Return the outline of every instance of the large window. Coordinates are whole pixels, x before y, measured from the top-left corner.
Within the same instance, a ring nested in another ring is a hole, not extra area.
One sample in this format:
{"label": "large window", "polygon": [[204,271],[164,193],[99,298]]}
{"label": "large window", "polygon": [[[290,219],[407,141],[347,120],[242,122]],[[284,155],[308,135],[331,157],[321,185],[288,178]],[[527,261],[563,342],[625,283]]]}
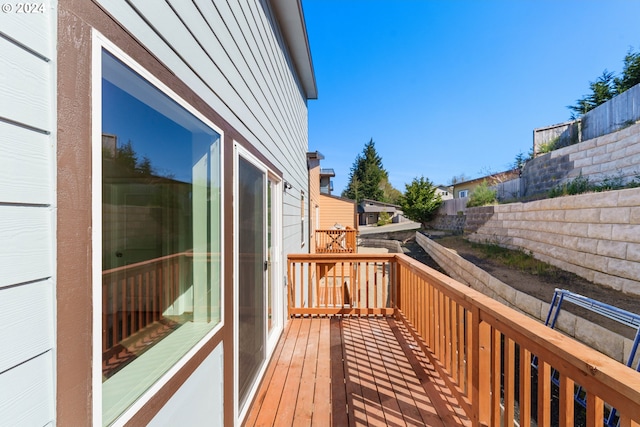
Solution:
{"label": "large window", "polygon": [[221,136],[213,128],[108,52],[102,50],[102,291],[101,295],[102,325],[102,424],[109,425],[209,333],[221,319]]}

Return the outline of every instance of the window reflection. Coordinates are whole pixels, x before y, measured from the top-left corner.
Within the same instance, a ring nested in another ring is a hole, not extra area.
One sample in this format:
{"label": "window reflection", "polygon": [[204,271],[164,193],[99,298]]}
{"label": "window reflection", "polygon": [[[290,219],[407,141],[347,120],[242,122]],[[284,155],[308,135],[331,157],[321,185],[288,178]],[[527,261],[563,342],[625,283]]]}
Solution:
{"label": "window reflection", "polygon": [[[103,52],[102,117],[102,251],[103,268],[102,305],[103,398],[106,413],[119,413],[165,372],[199,340],[220,321],[220,191],[220,135],[107,52]],[[137,385],[126,393],[109,383],[117,384],[119,378]],[[156,353],[143,360],[146,354]]]}

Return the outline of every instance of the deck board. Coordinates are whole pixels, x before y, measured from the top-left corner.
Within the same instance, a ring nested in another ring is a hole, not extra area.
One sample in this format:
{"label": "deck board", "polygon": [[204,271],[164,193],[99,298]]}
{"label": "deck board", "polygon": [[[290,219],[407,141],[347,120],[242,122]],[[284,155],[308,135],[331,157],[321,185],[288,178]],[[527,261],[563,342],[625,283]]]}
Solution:
{"label": "deck board", "polygon": [[392,318],[376,317],[316,318],[290,319],[243,425],[276,426],[286,425],[307,426],[465,426],[471,423],[443,383],[401,322],[395,322]]}

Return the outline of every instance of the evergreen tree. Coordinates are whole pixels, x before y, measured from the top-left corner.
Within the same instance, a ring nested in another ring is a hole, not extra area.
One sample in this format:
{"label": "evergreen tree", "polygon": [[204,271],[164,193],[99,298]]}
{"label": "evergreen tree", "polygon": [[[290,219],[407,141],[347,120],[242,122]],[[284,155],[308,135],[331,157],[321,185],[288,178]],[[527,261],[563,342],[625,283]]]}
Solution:
{"label": "evergreen tree", "polygon": [[621,76],[614,79],[614,82],[616,93],[621,93],[640,83],[640,52],[634,52],[631,48],[627,53],[624,59],[624,64],[622,74]]}
{"label": "evergreen tree", "polygon": [[365,146],[362,153],[357,156],[350,170],[349,182],[346,189],[342,193],[342,197],[353,199],[359,202],[365,199],[370,199],[385,202],[383,183],[388,180],[388,173],[383,169],[382,160],[375,149],[375,144],[372,138]]}
{"label": "evergreen tree", "polygon": [[593,82],[589,83],[591,93],[579,99],[575,105],[567,107],[573,112],[572,118],[576,118],[584,114],[612,98],[616,95],[616,91],[614,87],[614,73],[610,72],[605,69],[600,77]]}
{"label": "evergreen tree", "polygon": [[442,203],[441,195],[436,194],[437,187],[432,184],[430,180],[423,177],[418,178],[414,178],[411,184],[405,184],[406,190],[401,200],[401,204],[404,215],[408,218],[414,221],[419,222],[425,227],[428,222],[434,218],[436,212]]}
{"label": "evergreen tree", "polygon": [[577,100],[575,105],[566,107],[572,110],[571,119],[575,119],[581,116],[619,94],[640,83],[640,53],[630,49],[627,53],[623,61],[624,64],[622,74],[618,77],[614,77],[614,72],[609,72],[605,69],[600,77],[593,82],[589,82],[590,93]]}

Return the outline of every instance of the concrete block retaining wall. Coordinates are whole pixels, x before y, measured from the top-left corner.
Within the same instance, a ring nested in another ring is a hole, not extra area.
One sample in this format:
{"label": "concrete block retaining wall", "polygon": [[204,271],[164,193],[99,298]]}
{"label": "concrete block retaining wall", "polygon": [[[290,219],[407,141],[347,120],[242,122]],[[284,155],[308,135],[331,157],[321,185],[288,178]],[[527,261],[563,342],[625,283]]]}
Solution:
{"label": "concrete block retaining wall", "polygon": [[[534,257],[562,269],[578,275],[590,281],[627,293],[640,295],[640,188],[622,190],[563,197],[530,202],[491,206],[492,214],[487,215],[487,207],[480,208],[479,214],[486,220],[468,235],[469,241],[495,243],[502,246],[531,252]],[[475,208],[470,208],[467,213],[471,215]]]}
{"label": "concrete block retaining wall", "polygon": [[[416,236],[416,241],[447,273],[452,278],[506,305],[542,322],[546,319],[550,304],[515,289],[494,277],[485,271],[446,248],[418,232]],[[600,326],[566,311],[561,311],[555,328],[616,360],[625,363],[631,351],[633,342]]]}
{"label": "concrete block retaining wall", "polygon": [[537,157],[526,164],[521,177],[522,181],[522,197],[546,192],[558,185],[571,180],[579,176],[588,177],[591,182],[596,183],[600,182],[606,177],[621,177],[625,183],[634,179],[640,174],[640,122],[618,131],[587,140],[583,142],[558,149]]}

